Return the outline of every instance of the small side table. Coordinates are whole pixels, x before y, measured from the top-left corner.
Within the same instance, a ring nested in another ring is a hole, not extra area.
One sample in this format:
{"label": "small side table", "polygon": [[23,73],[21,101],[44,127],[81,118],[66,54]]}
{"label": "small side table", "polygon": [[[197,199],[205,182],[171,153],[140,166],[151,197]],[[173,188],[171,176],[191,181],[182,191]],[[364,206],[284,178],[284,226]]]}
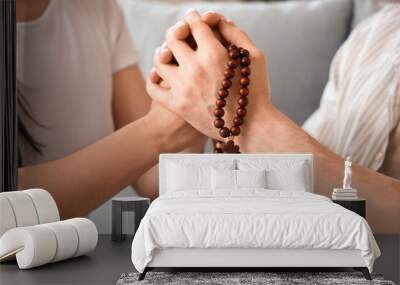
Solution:
{"label": "small side table", "polygon": [[122,215],[124,211],[133,211],[135,214],[135,232],[138,228],[141,220],[144,216],[150,204],[150,199],[142,197],[136,196],[131,197],[117,197],[112,199],[112,241],[116,241],[119,242],[124,240],[125,236],[122,232]]}
{"label": "small side table", "polygon": [[333,202],[340,205],[345,208],[356,213],[364,218],[366,218],[366,200],[362,198],[357,198],[359,199],[351,200],[342,200],[332,199]]}

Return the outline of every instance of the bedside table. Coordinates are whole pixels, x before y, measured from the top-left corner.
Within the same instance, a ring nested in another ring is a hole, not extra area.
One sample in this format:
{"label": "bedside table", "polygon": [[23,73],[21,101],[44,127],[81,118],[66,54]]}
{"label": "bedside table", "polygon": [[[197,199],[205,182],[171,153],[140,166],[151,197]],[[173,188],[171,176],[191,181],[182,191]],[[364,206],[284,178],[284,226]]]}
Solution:
{"label": "bedside table", "polygon": [[117,197],[112,199],[112,241],[120,242],[124,240],[126,236],[122,232],[122,213],[126,211],[135,213],[135,233],[138,228],[141,220],[144,216],[150,204],[150,199],[142,197],[136,196],[131,196],[129,197]]}
{"label": "bedside table", "polygon": [[334,203],[338,204],[347,209],[356,213],[364,218],[366,218],[366,200],[362,198],[357,198],[359,199],[351,200],[343,200],[331,199]]}

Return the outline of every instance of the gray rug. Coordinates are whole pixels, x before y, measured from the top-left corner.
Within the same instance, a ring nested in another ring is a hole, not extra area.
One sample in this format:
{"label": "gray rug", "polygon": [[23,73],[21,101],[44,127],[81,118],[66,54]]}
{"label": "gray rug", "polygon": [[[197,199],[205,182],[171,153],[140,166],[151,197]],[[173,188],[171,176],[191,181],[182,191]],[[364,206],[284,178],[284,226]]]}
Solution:
{"label": "gray rug", "polygon": [[360,272],[320,272],[316,273],[308,272],[222,272],[148,272],[144,280],[138,281],[138,273],[134,273],[122,274],[116,285],[128,285],[141,284],[139,285],[153,284],[164,285],[162,284],[177,285],[195,284],[230,285],[262,284],[271,285],[293,285],[304,284],[351,285],[365,284],[388,285],[396,285],[393,282],[385,280],[379,275],[372,275],[373,281],[366,280]]}

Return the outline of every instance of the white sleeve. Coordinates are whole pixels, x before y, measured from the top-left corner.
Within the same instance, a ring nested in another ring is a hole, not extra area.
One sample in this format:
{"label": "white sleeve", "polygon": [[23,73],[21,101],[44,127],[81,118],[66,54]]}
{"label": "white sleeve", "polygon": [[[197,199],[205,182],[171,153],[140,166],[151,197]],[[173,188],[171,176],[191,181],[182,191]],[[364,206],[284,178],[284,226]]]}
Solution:
{"label": "white sleeve", "polygon": [[127,67],[138,63],[138,54],[137,50],[133,46],[132,40],[121,9],[118,5],[115,0],[107,1],[107,10],[105,11],[109,32],[109,38],[111,49],[111,56],[112,72],[114,73]]}

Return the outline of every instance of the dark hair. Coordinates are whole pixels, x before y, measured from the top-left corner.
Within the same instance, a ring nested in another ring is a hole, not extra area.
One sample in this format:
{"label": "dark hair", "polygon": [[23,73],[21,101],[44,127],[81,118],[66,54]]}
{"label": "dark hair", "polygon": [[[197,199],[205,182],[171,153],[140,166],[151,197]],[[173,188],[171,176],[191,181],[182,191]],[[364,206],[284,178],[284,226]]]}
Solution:
{"label": "dark hair", "polygon": [[22,85],[21,83],[17,81],[16,91],[17,95],[17,113],[18,135],[18,141],[19,139],[18,148],[18,163],[19,167],[22,163],[21,143],[25,143],[31,147],[33,151],[41,155],[43,154],[42,149],[46,146],[35,139],[26,126],[22,119],[22,115],[28,120],[39,126],[46,127],[36,120],[33,115],[28,101],[26,99],[21,91]]}

